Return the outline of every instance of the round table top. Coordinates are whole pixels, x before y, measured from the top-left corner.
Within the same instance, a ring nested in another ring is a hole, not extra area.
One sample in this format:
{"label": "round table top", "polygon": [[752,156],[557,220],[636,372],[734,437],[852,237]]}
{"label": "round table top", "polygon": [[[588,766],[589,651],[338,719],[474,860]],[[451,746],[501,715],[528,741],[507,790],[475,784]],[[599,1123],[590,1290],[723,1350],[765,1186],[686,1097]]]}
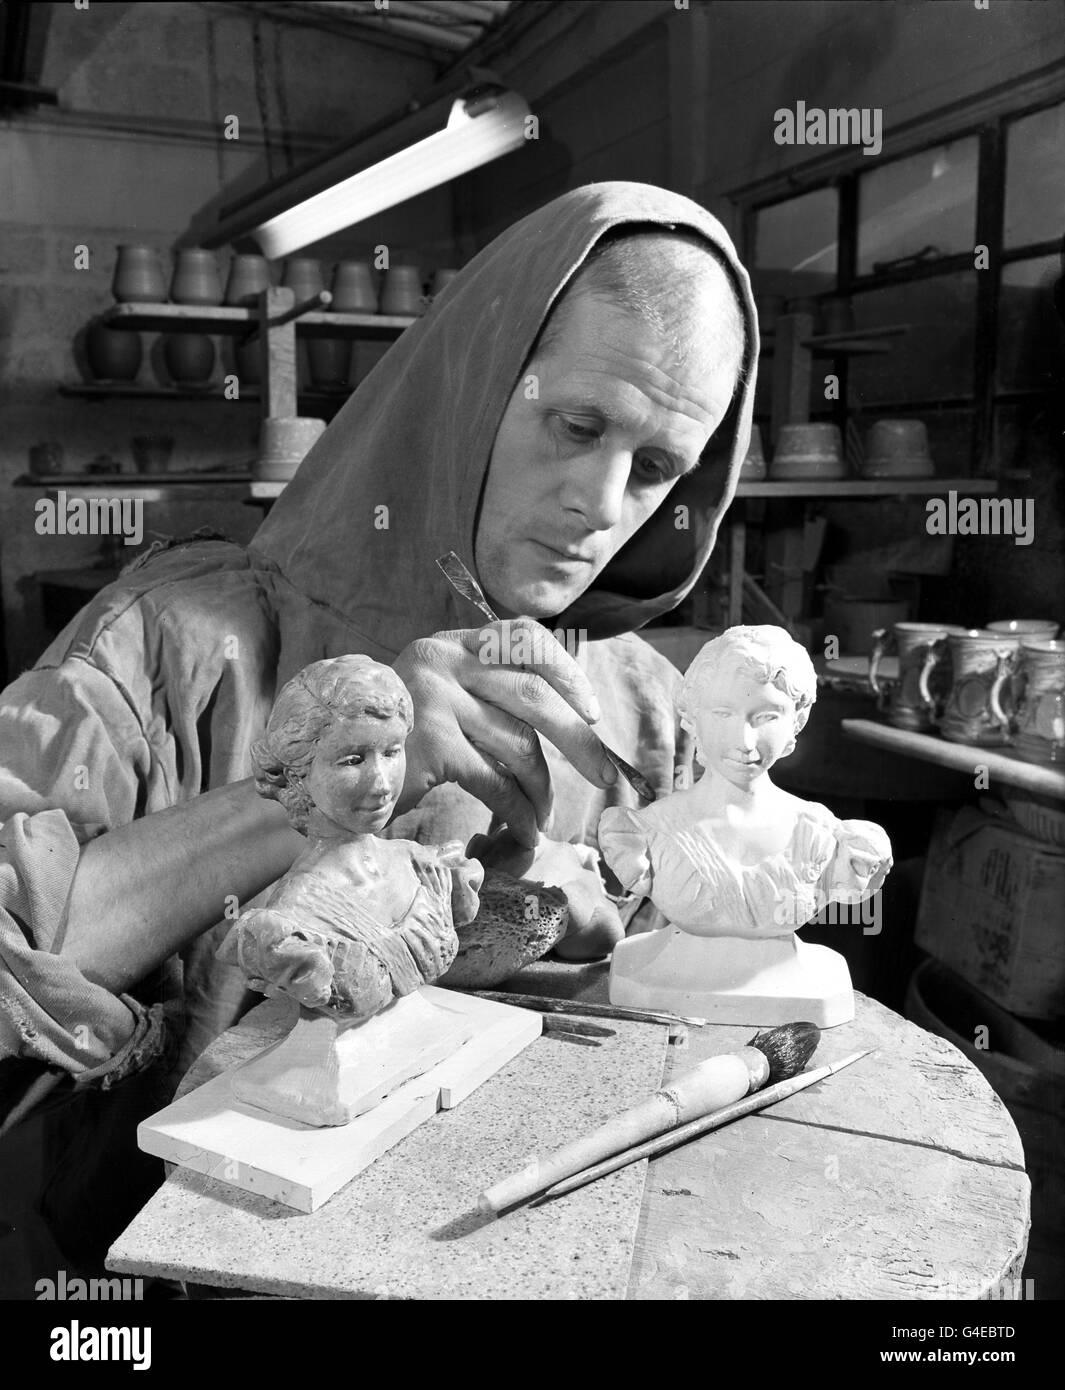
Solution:
{"label": "round table top", "polygon": [[[1013,1120],[981,1074],[955,1047],[858,994],[855,1020],[824,1032],[812,1067],[869,1047],[873,1054],[772,1107],[538,1208],[524,1208],[510,1228],[514,1254],[522,1241],[567,1244],[566,1259],[617,1272],[579,1294],[523,1288],[500,1264],[507,1229],[483,1233],[461,1215],[496,1158],[508,1172],[515,1156],[553,1148],[589,1128],[583,1105],[620,1066],[639,1066],[637,1096],[655,1087],[645,1079],[663,1063],[666,1076],[747,1043],[751,1027],[708,1025],[667,1046],[664,1026],[598,1019],[617,1031],[599,1050],[565,1046],[545,1035],[459,1106],[420,1127],[313,1213],[301,1214],[186,1169],[174,1172],[110,1252],[108,1267],[292,1297],[373,1296],[376,1254],[359,1248],[361,1215],[367,1244],[373,1246],[372,1222],[415,1222],[408,1208],[423,1183],[436,1203],[429,1243],[409,1244],[407,1288],[394,1251],[379,1255],[388,1296],[680,1299],[971,1299],[1018,1290],[1029,1225],[1029,1182]],[[210,1046],[182,1083],[185,1092],[284,1034],[288,1025],[272,1000]],[[579,1001],[606,1001],[607,966],[541,962],[512,979],[510,991]],[[443,1259],[465,1241],[473,1248],[461,1288],[453,1286]],[[610,1248],[596,1201],[631,1214],[610,1227]],[[449,1124],[466,1125],[462,1160],[449,1150]],[[322,1252],[336,1244],[346,1253],[326,1279]],[[504,1160],[499,1151],[508,1125],[519,1132]],[[450,1187],[454,1212],[450,1228],[439,1224]],[[439,1145],[441,1173],[426,1174]],[[483,1148],[470,1127],[481,1113]],[[266,1031],[247,1026],[256,1014],[268,1021]],[[426,1132],[441,1122],[435,1144]],[[620,1107],[608,1096],[606,1114]]]}

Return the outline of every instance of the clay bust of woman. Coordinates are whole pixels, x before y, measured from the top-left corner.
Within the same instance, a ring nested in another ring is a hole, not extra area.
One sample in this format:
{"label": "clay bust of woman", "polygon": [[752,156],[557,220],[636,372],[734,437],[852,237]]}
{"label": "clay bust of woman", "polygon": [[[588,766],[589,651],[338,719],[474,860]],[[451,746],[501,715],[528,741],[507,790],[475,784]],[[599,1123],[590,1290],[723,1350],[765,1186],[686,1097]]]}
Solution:
{"label": "clay bust of woman", "polygon": [[615,807],[603,812],[598,831],[602,855],[626,888],[649,897],[673,925],[692,935],[762,938],[783,936],[806,923],[830,902],[865,900],[881,886],[892,863],[889,840],[879,825],[859,820],[840,821],[824,806],[802,800],[774,786],[768,774],[774,763],[793,752],[816,696],[816,676],[808,653],[781,628],[766,625],[734,627],[704,646],[688,669],[679,698],[682,722],[695,736],[697,755],[706,772],[696,783],[638,811]]}
{"label": "clay bust of woman", "polygon": [[455,927],[472,921],[478,910],[483,867],[464,856],[460,842],[437,848],[403,840],[380,840],[405,780],[405,741],[413,725],[412,701],[405,686],[392,669],[360,654],[318,661],[301,670],[278,694],[263,739],[251,749],[259,794],[279,800],[308,844],[262,906],[250,909],[238,919],[220,954],[242,967],[252,987],[268,995],[286,994],[305,1006],[350,1021],[365,1019],[446,972],[459,950]]}

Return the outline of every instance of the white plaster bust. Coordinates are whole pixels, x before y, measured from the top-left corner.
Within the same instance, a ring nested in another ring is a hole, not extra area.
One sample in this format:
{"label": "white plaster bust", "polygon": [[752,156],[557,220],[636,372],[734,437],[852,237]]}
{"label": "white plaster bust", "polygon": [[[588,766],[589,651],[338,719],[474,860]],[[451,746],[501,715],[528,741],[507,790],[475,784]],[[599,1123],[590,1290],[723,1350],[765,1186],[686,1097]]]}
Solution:
{"label": "white plaster bust", "polygon": [[[751,979],[768,963],[795,960],[794,932],[830,903],[857,903],[877,892],[892,865],[890,843],[882,829],[869,821],[837,819],[827,808],[786,793],[771,782],[770,768],[793,751],[816,696],[816,676],[808,653],[780,627],[733,627],[703,647],[686,673],[680,697],[681,721],[695,736],[697,756],[705,771],[699,781],[640,810],[610,807],[600,819],[598,834],[602,854],[625,888],[649,896],[672,925],[658,936],[655,976],[688,996],[687,1012],[716,999],[715,971],[728,973],[732,990],[748,966]],[[615,1002],[652,1004],[651,993],[615,999],[614,979],[623,994],[627,967],[653,950],[651,944],[633,937],[615,950],[611,996]],[[724,952],[686,950],[675,934],[735,942],[786,942],[785,951],[731,946]],[[776,1023],[794,1019],[751,1015],[734,1021]],[[671,963],[660,956],[672,938],[676,957]],[[653,1001],[662,1007],[670,1004],[655,992]]]}

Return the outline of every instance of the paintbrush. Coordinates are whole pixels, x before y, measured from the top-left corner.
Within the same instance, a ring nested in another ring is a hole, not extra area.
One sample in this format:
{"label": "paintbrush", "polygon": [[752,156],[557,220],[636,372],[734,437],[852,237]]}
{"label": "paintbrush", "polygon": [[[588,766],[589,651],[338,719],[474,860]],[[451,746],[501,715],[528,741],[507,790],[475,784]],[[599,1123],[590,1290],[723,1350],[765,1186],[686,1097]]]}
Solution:
{"label": "paintbrush", "polygon": [[818,1044],[821,1029],[809,1022],[797,1022],[755,1034],[747,1046],[734,1053],[711,1058],[685,1073],[639,1105],[617,1115],[593,1131],[574,1140],[545,1159],[534,1158],[525,1168],[497,1182],[478,1196],[480,1210],[495,1213],[535,1196],[579,1173],[642,1142],[718,1111],[751,1092],[759,1091],[767,1084],[788,1080],[802,1072]]}
{"label": "paintbrush", "polygon": [[[494,623],[500,620],[489,604],[478,582],[455,551],[437,558],[436,563],[456,592],[475,605],[488,621]],[[642,774],[608,746],[600,740],[601,748],[616,769],[644,801],[652,802],[658,799],[655,790]]]}
{"label": "paintbrush", "polygon": [[600,1177],[607,1175],[644,1158],[652,1158],[678,1147],[692,1139],[722,1127],[743,1116],[768,1107],[806,1088],[868,1055],[871,1049],[852,1053],[839,1061],[781,1081],[701,1118],[696,1119],[623,1151],[552,1186],[535,1199],[537,1204],[573,1191]]}

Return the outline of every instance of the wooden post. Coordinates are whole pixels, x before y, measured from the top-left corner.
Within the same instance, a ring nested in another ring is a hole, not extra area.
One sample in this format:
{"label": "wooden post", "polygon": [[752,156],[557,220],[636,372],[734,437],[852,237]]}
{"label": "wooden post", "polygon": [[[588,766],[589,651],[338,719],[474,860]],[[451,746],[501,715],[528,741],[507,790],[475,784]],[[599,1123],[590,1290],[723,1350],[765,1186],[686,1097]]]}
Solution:
{"label": "wooden post", "polygon": [[259,297],[260,330],[259,337],[262,371],[264,417],[294,417],[298,415],[297,396],[297,368],[295,320],[268,327],[270,320],[280,316],[292,308],[295,302],[295,294],[290,288],[278,287],[264,290]]}

